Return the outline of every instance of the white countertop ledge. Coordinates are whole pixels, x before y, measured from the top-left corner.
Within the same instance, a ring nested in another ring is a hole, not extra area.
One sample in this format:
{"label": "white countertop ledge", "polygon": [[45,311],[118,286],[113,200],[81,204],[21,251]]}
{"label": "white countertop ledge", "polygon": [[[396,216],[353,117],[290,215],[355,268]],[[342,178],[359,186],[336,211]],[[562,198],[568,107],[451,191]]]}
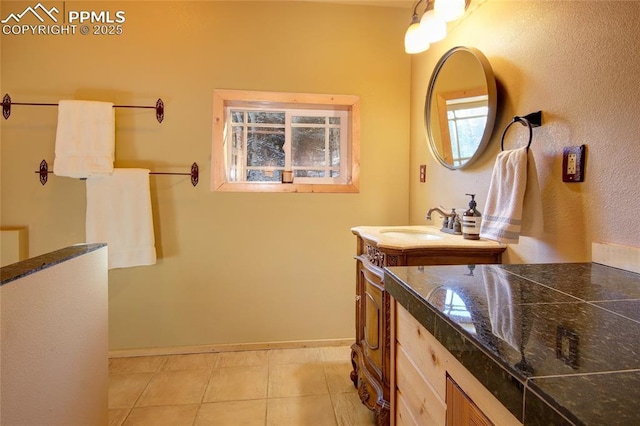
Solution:
{"label": "white countertop ledge", "polygon": [[433,226],[360,226],[351,228],[351,232],[367,240],[375,242],[379,248],[386,248],[404,250],[404,249],[429,248],[462,248],[466,249],[481,248],[502,248],[507,246],[503,244],[495,241],[482,238],[479,240],[470,240],[464,239],[462,235],[454,235],[443,232],[437,227]]}

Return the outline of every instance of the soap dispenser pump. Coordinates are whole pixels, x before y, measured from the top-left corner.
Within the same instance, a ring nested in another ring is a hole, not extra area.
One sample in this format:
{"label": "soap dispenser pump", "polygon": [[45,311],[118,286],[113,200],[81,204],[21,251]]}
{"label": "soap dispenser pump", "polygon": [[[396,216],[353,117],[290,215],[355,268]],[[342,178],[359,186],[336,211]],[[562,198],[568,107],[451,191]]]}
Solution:
{"label": "soap dispenser pump", "polygon": [[462,224],[462,231],[464,239],[475,240],[480,240],[480,227],[482,218],[480,212],[476,208],[475,194],[465,194],[471,197],[471,201],[469,203],[469,209],[463,213]]}

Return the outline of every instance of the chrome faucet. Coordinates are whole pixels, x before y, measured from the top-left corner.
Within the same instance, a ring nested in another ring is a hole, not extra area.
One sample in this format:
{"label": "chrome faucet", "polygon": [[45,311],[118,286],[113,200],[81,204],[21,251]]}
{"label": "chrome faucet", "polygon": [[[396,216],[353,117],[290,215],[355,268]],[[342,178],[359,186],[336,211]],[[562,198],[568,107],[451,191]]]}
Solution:
{"label": "chrome faucet", "polygon": [[439,213],[442,217],[447,218],[451,217],[455,213],[455,209],[453,209],[452,213],[446,213],[442,210],[440,208],[436,207],[437,208],[433,208],[429,209],[426,215],[425,219],[427,220],[431,220],[431,214],[435,211]]}
{"label": "chrome faucet", "polygon": [[431,220],[431,214],[435,211],[443,217],[443,221],[441,231],[444,232],[457,235],[462,234],[461,229],[460,217],[455,211],[455,207],[450,213],[446,213],[441,209],[436,207],[429,209],[426,215],[425,220]]}

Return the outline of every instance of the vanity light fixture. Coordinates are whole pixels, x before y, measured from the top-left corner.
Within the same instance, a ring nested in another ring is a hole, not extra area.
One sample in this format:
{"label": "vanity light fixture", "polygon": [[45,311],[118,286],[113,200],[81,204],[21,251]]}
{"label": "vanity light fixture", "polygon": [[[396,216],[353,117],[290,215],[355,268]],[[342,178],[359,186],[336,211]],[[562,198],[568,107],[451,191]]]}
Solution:
{"label": "vanity light fixture", "polygon": [[421,19],[420,26],[421,35],[431,43],[434,43],[443,39],[446,37],[447,31],[446,22],[437,15],[434,9],[426,11]]}
{"label": "vanity light fixture", "polygon": [[405,34],[405,51],[409,54],[416,54],[427,50],[430,46],[430,44],[426,37],[423,36],[423,27],[419,16],[417,13],[417,6],[424,0],[419,0],[415,5],[410,25]]}
{"label": "vanity light fixture", "polygon": [[446,22],[450,22],[458,19],[463,16],[467,6],[465,0],[436,0],[435,3],[434,8],[436,15]]}
{"label": "vanity light fixture", "polygon": [[[426,51],[430,46],[430,44],[441,40],[446,37],[446,23],[453,21],[459,18],[463,15],[471,0],[418,0],[414,6],[412,18],[410,25],[405,35],[405,51],[409,54],[416,54]],[[424,2],[426,5],[421,18],[417,11],[419,5]]]}

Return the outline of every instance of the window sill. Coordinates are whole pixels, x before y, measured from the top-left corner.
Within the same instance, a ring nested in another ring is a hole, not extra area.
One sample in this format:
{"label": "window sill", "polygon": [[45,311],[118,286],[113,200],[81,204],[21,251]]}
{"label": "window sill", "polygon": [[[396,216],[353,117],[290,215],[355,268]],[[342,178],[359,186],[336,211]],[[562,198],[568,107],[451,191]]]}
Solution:
{"label": "window sill", "polygon": [[355,184],[294,184],[271,183],[232,183],[228,182],[222,184],[213,190],[217,192],[271,192],[294,193],[359,193],[359,187]]}

